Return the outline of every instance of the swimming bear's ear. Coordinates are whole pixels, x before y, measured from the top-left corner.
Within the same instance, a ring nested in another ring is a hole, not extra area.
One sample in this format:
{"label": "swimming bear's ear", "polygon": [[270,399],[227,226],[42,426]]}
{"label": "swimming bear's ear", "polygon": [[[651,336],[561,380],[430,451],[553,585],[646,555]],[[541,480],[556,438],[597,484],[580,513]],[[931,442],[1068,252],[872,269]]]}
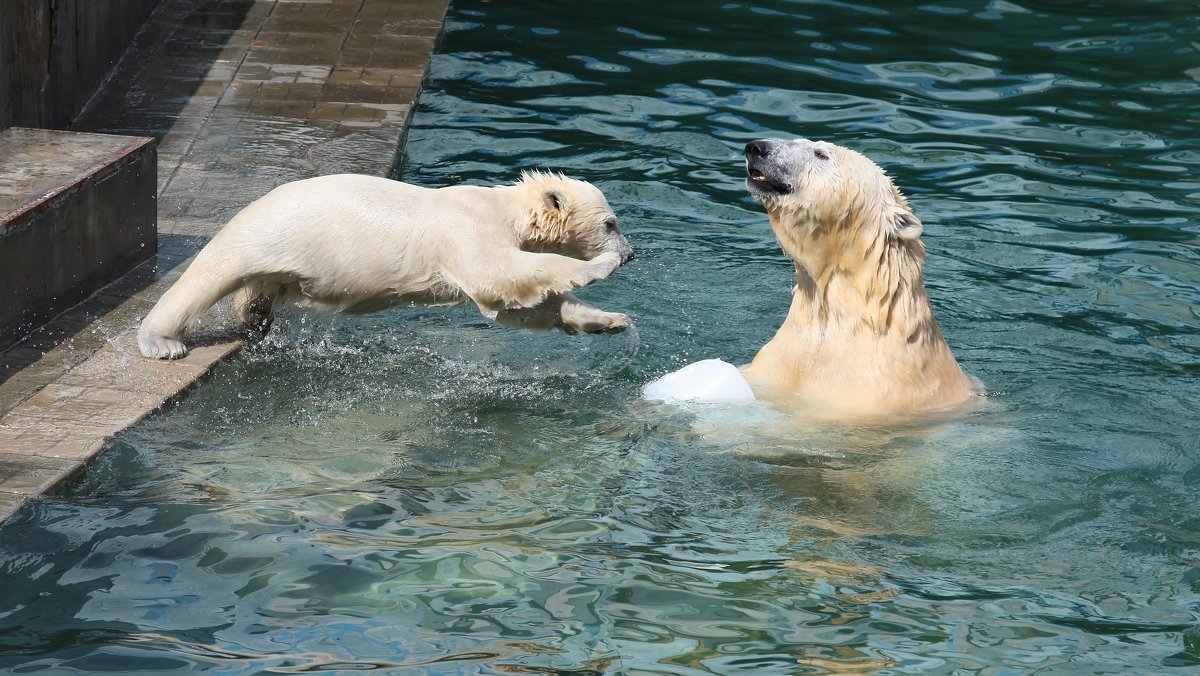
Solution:
{"label": "swimming bear's ear", "polygon": [[923,231],[923,224],[913,213],[906,208],[900,208],[896,213],[894,218],[892,232],[899,240],[910,241],[918,239]]}
{"label": "swimming bear's ear", "polygon": [[563,207],[565,203],[565,197],[561,191],[556,188],[548,188],[543,191],[542,196],[546,207],[549,211],[554,212],[560,211]]}

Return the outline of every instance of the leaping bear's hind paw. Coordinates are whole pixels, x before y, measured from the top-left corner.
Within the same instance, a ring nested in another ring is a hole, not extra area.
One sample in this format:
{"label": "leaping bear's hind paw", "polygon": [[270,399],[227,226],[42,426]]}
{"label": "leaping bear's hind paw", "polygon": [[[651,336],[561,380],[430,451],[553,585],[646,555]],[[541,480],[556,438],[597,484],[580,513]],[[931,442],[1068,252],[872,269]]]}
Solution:
{"label": "leaping bear's hind paw", "polygon": [[188,352],[186,345],[181,341],[168,337],[158,336],[139,341],[139,347],[142,354],[148,358],[172,360],[181,358],[186,356]]}

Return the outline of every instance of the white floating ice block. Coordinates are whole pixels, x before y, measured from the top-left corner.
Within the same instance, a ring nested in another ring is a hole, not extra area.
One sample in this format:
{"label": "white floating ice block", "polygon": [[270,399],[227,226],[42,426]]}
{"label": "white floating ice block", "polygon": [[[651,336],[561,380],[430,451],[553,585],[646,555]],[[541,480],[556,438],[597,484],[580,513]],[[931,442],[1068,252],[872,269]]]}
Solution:
{"label": "white floating ice block", "polygon": [[648,400],[671,402],[687,401],[700,402],[720,402],[753,401],[755,397],[749,385],[737,367],[718,359],[710,359],[693,363],[666,375],[644,386],[643,397]]}

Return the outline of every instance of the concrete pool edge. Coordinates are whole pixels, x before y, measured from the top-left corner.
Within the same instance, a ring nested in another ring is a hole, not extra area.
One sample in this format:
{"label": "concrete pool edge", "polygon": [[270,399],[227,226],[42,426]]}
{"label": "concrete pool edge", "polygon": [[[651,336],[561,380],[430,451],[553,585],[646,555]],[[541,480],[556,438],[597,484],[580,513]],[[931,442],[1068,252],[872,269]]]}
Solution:
{"label": "concrete pool edge", "polygon": [[[448,8],[448,0],[334,0],[318,4],[271,0],[253,0],[235,14],[219,5],[198,8],[182,0],[165,0],[138,35],[113,77],[75,126],[86,131],[157,136],[159,140],[159,254],[21,342],[0,354],[0,523],[16,513],[25,503],[67,481],[107,448],[113,436],[178,398],[244,345],[210,317],[189,357],[172,363],[141,358],[133,342],[138,322],[213,233],[238,209],[282,182],[328,173],[351,172],[385,175],[393,168]],[[214,51],[212,27],[224,25],[219,50]],[[263,130],[280,129],[278,143],[269,146]],[[185,39],[199,28],[207,31],[203,40]],[[128,105],[132,95],[145,97],[139,107]]]}
{"label": "concrete pool edge", "polygon": [[177,271],[158,277],[157,283],[145,285],[145,276],[156,276],[156,262],[153,258],[36,333],[30,341],[0,355],[0,365],[9,366],[29,362],[0,385],[6,410],[0,418],[0,523],[29,501],[71,478],[107,448],[111,438],[182,395],[211,372],[216,365],[242,348],[242,341],[208,337],[185,358],[173,362],[144,359],[136,349],[136,327],[138,319],[177,275]]}

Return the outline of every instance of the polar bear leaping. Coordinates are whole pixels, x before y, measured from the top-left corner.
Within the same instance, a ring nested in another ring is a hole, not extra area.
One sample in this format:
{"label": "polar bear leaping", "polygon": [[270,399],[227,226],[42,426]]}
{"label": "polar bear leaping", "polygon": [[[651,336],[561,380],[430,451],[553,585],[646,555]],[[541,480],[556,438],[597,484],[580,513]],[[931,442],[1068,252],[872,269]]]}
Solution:
{"label": "polar bear leaping", "polygon": [[632,323],[628,316],[592,308],[567,293],[607,276],[634,256],[603,194],[591,184],[559,175],[525,172],[517,184],[497,187],[458,186],[430,189],[372,176],[332,175],[284,184],[244,208],[205,246],[175,285],[165,293],[139,327],[138,346],[146,357],[176,359],[188,353],[182,339],[185,327],[230,292],[240,319],[246,326],[263,332],[270,326],[273,305],[290,299],[352,313],[371,312],[399,304],[449,305],[471,300],[487,316],[503,324],[535,329],[559,328],[569,333],[619,333]]}

